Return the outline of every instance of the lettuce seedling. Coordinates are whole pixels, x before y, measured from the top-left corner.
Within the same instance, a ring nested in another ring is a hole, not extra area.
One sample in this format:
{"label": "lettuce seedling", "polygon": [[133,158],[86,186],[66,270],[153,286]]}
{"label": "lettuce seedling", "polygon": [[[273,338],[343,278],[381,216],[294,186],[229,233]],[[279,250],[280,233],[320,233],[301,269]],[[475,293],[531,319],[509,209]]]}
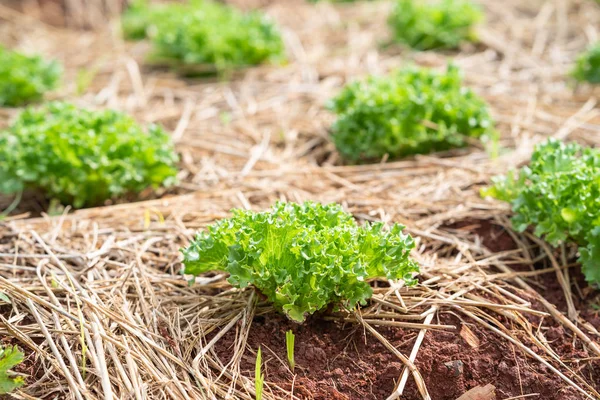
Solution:
{"label": "lettuce seedling", "polygon": [[196,275],[215,270],[225,271],[230,274],[229,281],[234,286],[245,287],[252,283],[277,308],[293,320],[300,322],[305,320],[306,316],[333,304],[352,309],[359,303],[363,304],[372,296],[372,290],[367,280],[374,278],[403,279],[409,283],[414,283],[412,274],[418,271],[418,265],[408,256],[415,243],[411,237],[402,233],[403,226],[396,224],[386,231],[383,223],[367,223],[359,226],[350,214],[346,213],[338,204],[323,205],[311,202],[301,204],[278,202],[269,211],[259,212],[233,209],[233,217],[219,221],[198,234],[189,246],[182,251],[184,255],[184,273]]}
{"label": "lettuce seedling", "polygon": [[393,37],[396,42],[400,42],[418,50],[445,49],[455,49],[463,42],[475,42],[477,38],[474,27],[483,17],[481,10],[469,0],[437,0],[433,2],[418,0],[397,0],[395,8],[389,19],[389,23],[393,31]]}
{"label": "lettuce seedling", "polygon": [[229,6],[206,0],[190,0],[190,3],[179,3],[148,5],[143,2],[137,2],[126,12],[122,21],[123,32],[126,38],[139,39],[147,36],[151,40],[153,49],[150,56],[151,61],[182,67],[187,66],[203,66],[219,71],[223,71],[270,61],[281,61],[284,56],[284,46],[279,31],[272,22],[258,12],[243,13]]}
{"label": "lettuce seedling", "polygon": [[518,171],[512,171],[504,177],[493,178],[494,185],[481,191],[483,196],[491,196],[511,203],[515,214],[511,220],[516,231],[525,231],[529,226],[533,226],[535,235],[543,238],[554,247],[566,241],[573,241],[579,245],[580,261],[587,281],[591,283],[600,283],[600,150],[582,147],[576,143],[566,144],[553,138],[537,146],[533,152],[530,165]]}
{"label": "lettuce seedling", "polygon": [[372,76],[365,80],[350,83],[329,103],[328,108],[339,116],[331,128],[333,142],[340,153],[346,160],[353,162],[379,160],[386,154],[393,158],[444,150],[467,145],[469,137],[480,138],[487,140],[495,138],[492,119],[485,102],[470,89],[463,87],[459,68],[449,65],[446,73],[423,68],[410,67],[397,71],[389,76],[376,77]]}
{"label": "lettuce seedling", "polygon": [[3,348],[0,346],[0,394],[6,394],[22,386],[24,382],[23,377],[13,377],[9,375],[9,370],[21,363],[24,359],[24,355],[17,346],[7,346]]}
{"label": "lettuce seedling", "polygon": [[0,106],[8,106],[13,107],[40,100],[42,99],[44,93],[56,88],[60,79],[62,73],[62,69],[58,63],[51,61],[47,61],[38,56],[29,56],[13,51],[11,51],[0,46]]}
{"label": "lettuce seedling", "polygon": [[288,330],[287,332],[286,330],[286,346],[288,362],[290,367],[292,371],[293,372],[295,368],[294,349],[295,345],[295,336],[292,330]]}
{"label": "lettuce seedling", "polygon": [[580,55],[571,74],[576,80],[581,82],[586,81],[595,84],[600,84],[600,41],[587,49],[584,53]]}
{"label": "lettuce seedling", "polygon": [[151,125],[145,131],[129,116],[112,110],[96,111],[79,108],[68,103],[52,102],[39,108],[30,107],[24,110],[10,127],[0,135],[0,192],[8,194],[21,192],[25,189],[36,189],[66,204],[71,204],[76,208],[102,204],[105,200],[130,193],[137,193],[149,187],[167,186],[175,182],[177,157],[169,136],[159,126]]}

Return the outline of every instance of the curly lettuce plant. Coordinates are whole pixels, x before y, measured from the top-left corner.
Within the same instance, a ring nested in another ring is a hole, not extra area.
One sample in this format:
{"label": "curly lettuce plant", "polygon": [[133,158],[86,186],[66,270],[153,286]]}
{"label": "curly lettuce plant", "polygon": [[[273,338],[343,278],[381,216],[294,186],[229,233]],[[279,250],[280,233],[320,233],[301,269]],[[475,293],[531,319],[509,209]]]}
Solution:
{"label": "curly lettuce plant", "polygon": [[587,49],[584,53],[580,55],[571,73],[572,76],[578,81],[582,82],[586,81],[595,84],[600,84],[600,41]]}
{"label": "curly lettuce plant", "polygon": [[47,61],[38,56],[30,56],[6,49],[0,45],[0,106],[20,106],[29,102],[37,101],[42,99],[44,93],[56,88],[60,79],[62,73],[62,69],[58,63],[51,61]]}
{"label": "curly lettuce plant", "polygon": [[397,0],[395,8],[389,19],[389,23],[393,31],[393,37],[396,42],[400,42],[418,50],[445,49],[455,49],[463,42],[475,42],[477,38],[474,27],[484,17],[479,7],[468,0],[438,0],[434,1],[414,0]]}
{"label": "curly lettuce plant", "polygon": [[465,146],[471,138],[493,139],[495,136],[494,125],[485,102],[471,90],[462,86],[462,78],[457,67],[450,65],[445,73],[423,68],[410,67],[396,72],[388,76],[370,77],[365,80],[350,83],[329,103],[328,108],[339,116],[331,128],[333,142],[338,150],[345,159],[352,162],[377,160],[387,154],[393,159],[413,154],[421,154]]}
{"label": "curly lettuce plant", "polygon": [[411,237],[402,233],[404,227],[396,224],[387,231],[382,223],[358,225],[351,215],[335,204],[326,205],[310,202],[301,204],[278,202],[269,211],[261,212],[234,210],[232,218],[221,220],[199,233],[188,247],[182,250],[184,257],[184,273],[196,275],[215,270],[224,271],[230,273],[229,282],[234,286],[245,287],[252,283],[277,308],[293,320],[301,322],[309,315],[332,304],[351,309],[358,303],[364,304],[372,295],[372,290],[367,280],[374,278],[403,279],[409,283],[413,283],[413,273],[418,272],[418,265],[408,256],[415,243]]}
{"label": "curly lettuce plant", "polygon": [[177,157],[169,137],[160,127],[151,125],[145,131],[129,116],[112,110],[96,111],[79,108],[69,103],[53,102],[39,108],[31,107],[22,112],[11,126],[0,134],[0,193],[18,193],[26,189],[36,189],[45,193],[48,197],[60,200],[64,204],[72,204],[75,208],[102,204],[105,200],[130,193],[137,193],[149,187],[167,186],[175,182]]}
{"label": "curly lettuce plant", "polygon": [[533,225],[535,235],[543,238],[554,247],[566,241],[572,241],[579,245],[580,260],[587,282],[600,283],[600,150],[582,147],[576,143],[565,144],[552,138],[543,144],[537,146],[532,156],[530,165],[518,171],[512,171],[502,177],[496,177],[493,181],[494,185],[482,191],[482,195],[494,197],[511,203],[514,214],[512,221],[516,230],[523,231]]}
{"label": "curly lettuce plant", "polygon": [[143,2],[137,2],[126,12],[122,21],[123,32],[126,38],[135,39],[149,37],[153,49],[150,56],[151,61],[179,66],[204,66],[220,71],[272,61],[282,60],[284,56],[284,46],[279,32],[275,25],[263,15],[257,12],[243,13],[229,6],[207,0],[190,0],[190,3],[177,3],[150,5]]}

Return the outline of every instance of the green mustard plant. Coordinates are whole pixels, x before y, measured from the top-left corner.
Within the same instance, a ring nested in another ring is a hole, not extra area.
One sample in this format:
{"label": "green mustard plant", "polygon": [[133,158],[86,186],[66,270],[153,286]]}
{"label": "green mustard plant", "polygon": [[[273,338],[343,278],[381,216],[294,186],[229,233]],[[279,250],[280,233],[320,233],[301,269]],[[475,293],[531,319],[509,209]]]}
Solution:
{"label": "green mustard plant", "polygon": [[58,85],[62,72],[62,68],[57,62],[45,60],[39,56],[30,56],[14,51],[12,51],[0,46],[0,106],[7,106],[14,107],[41,100],[45,92],[55,89]]}
{"label": "green mustard plant", "polygon": [[150,60],[159,63],[164,63],[183,68],[187,66],[206,67],[207,71],[213,69],[218,72],[272,61],[276,62],[284,60],[284,45],[278,29],[267,17],[258,12],[244,13],[230,6],[207,0],[191,0],[187,3],[175,3],[152,5],[137,1],[125,14],[122,21],[123,31],[126,38],[135,39],[149,38],[152,44]]}
{"label": "green mustard plant", "polygon": [[286,330],[286,346],[288,362],[290,367],[293,373],[295,367],[294,351],[295,345],[295,336],[292,330],[288,330],[287,332]]}
{"label": "green mustard plant", "polygon": [[257,212],[242,210],[233,210],[233,217],[218,221],[197,235],[188,247],[182,250],[184,257],[184,273],[196,275],[215,270],[229,272],[229,282],[236,287],[245,287],[252,283],[279,310],[293,320],[303,322],[307,316],[332,304],[352,309],[359,303],[364,304],[372,295],[372,289],[367,281],[373,278],[404,279],[409,285],[414,282],[413,273],[418,272],[418,265],[408,256],[415,243],[411,237],[402,233],[404,226],[396,224],[386,230],[383,223],[367,223],[358,225],[351,214],[344,212],[341,206],[334,204],[327,205],[311,202],[301,204],[278,202],[269,211]]}
{"label": "green mustard plant", "polygon": [[514,214],[512,221],[514,228],[518,231],[525,231],[529,226],[533,226],[535,235],[543,238],[554,247],[566,241],[572,241],[579,245],[580,260],[586,280],[591,283],[600,283],[600,150],[582,147],[575,143],[566,144],[553,138],[537,146],[532,155],[530,164],[519,171],[510,171],[507,175],[494,178],[492,186],[482,190],[482,195],[497,198],[511,203]]}
{"label": "green mustard plant", "polygon": [[576,62],[571,74],[577,81],[583,82],[585,81],[594,84],[600,84],[600,42],[597,42],[580,55]]}
{"label": "green mustard plant", "polygon": [[418,50],[445,49],[455,49],[463,42],[474,42],[478,39],[475,30],[475,25],[483,19],[483,15],[478,6],[468,0],[437,0],[433,1],[419,0],[396,0],[396,6],[388,21],[392,29],[394,41],[402,43]]}
{"label": "green mustard plant", "polygon": [[9,370],[21,363],[24,359],[24,355],[17,346],[10,346],[0,347],[0,394],[6,394],[22,386],[24,383],[23,377],[15,377],[10,374]]}
{"label": "green mustard plant", "polygon": [[496,139],[494,124],[485,101],[468,88],[464,87],[459,69],[455,66],[449,65],[446,72],[438,72],[427,68],[409,67],[395,72],[388,76],[371,76],[364,80],[351,82],[328,104],[328,108],[338,116],[331,129],[333,143],[343,158],[351,162],[361,162],[376,161],[387,155],[393,159],[415,154],[420,154],[466,146],[471,138],[480,138],[489,144]]}
{"label": "green mustard plant", "polygon": [[167,186],[175,183],[177,157],[169,137],[161,127],[153,125],[144,130],[129,116],[112,110],[94,111],[77,107],[71,104],[59,102],[52,102],[38,108],[29,107],[22,112],[11,126],[0,135],[0,192],[7,194],[20,192],[26,189],[40,190],[52,199],[57,199],[64,204],[71,204],[76,208],[102,204],[105,200],[132,193],[137,193],[149,187]]}

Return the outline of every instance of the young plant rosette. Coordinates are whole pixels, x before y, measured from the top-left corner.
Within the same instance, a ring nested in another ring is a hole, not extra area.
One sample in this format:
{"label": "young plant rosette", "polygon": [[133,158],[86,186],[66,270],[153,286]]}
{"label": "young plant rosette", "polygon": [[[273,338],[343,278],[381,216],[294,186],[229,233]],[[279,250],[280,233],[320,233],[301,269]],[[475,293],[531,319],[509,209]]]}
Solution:
{"label": "young plant rosette", "polygon": [[234,286],[242,288],[251,284],[263,294],[279,310],[293,320],[303,322],[307,316],[332,304],[352,310],[357,304],[364,304],[372,295],[372,289],[367,281],[375,278],[404,279],[408,285],[414,283],[413,276],[419,269],[416,263],[410,259],[410,252],[414,245],[413,237],[403,233],[404,226],[396,224],[386,230],[383,223],[367,223],[358,225],[351,214],[344,212],[341,206],[334,204],[324,205],[313,202],[306,202],[302,204],[278,202],[269,211],[257,212],[242,210],[233,210],[233,217],[218,221],[197,235],[188,247],[182,250],[184,257],[184,273],[196,275],[215,270],[224,271],[230,274],[228,281]]}
{"label": "young plant rosette", "polygon": [[460,70],[451,63],[445,72],[416,67],[406,67],[387,76],[370,76],[365,79],[349,83],[327,106],[338,116],[331,128],[331,138],[342,157],[350,163],[379,161],[385,156],[395,159],[415,154],[423,154],[466,146],[472,137],[492,146],[498,137],[486,102],[469,88],[464,86]]}
{"label": "young plant rosette", "polygon": [[389,24],[392,29],[394,41],[405,44],[416,50],[451,49],[456,49],[464,42],[477,42],[475,27],[483,18],[483,14],[479,7],[470,0],[397,0],[395,8],[389,19]]}
{"label": "young plant rosette", "polygon": [[505,176],[500,176],[493,179],[494,185],[482,190],[482,195],[497,198],[511,203],[514,214],[512,221],[514,228],[521,232],[533,225],[535,235],[543,238],[554,247],[568,241],[578,244],[582,270],[588,282],[600,284],[600,150],[583,147],[575,143],[566,144],[553,138],[535,147],[530,164],[519,171],[511,171]]}
{"label": "young plant rosette", "polygon": [[6,49],[0,45],[0,106],[16,107],[31,102],[41,100],[46,92],[56,88],[62,74],[62,68],[57,62],[44,60],[42,57],[35,55],[30,56]]}
{"label": "young plant rosette", "polygon": [[152,45],[149,61],[159,64],[166,64],[184,70],[202,72],[222,72],[271,61],[278,62],[284,59],[284,44],[278,29],[267,17],[259,12],[242,12],[233,7],[221,3],[208,0],[191,0],[184,3],[169,3],[149,4],[145,1],[135,1],[123,15],[122,24],[123,35],[128,39],[139,40],[148,37]]}
{"label": "young plant rosette", "polygon": [[159,126],[151,125],[145,130],[126,114],[111,110],[87,110],[68,103],[53,102],[40,107],[30,107],[24,110],[7,130],[0,132],[0,193],[10,194],[22,192],[26,189],[38,190],[51,199],[57,199],[63,204],[69,204],[77,208],[102,204],[105,200],[132,193],[138,193],[150,187],[168,186],[176,182],[176,165],[178,158],[168,134]]}

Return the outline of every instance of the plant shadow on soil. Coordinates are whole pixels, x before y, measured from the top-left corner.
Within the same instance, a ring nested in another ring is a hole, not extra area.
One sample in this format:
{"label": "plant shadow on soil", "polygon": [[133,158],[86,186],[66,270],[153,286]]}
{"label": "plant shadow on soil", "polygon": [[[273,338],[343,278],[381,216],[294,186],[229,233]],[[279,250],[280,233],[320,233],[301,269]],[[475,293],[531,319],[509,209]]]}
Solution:
{"label": "plant shadow on soil", "polygon": [[[240,362],[241,373],[253,381],[256,350],[261,346],[263,353],[263,364],[267,385],[276,393],[279,387],[287,391],[293,390],[294,395],[302,399],[327,400],[373,400],[386,399],[394,390],[403,370],[403,363],[374,337],[355,324],[322,320],[316,314],[300,326],[278,314],[270,313],[255,317],[249,332],[246,348]],[[551,400],[567,400],[584,399],[584,396],[572,389],[550,370],[529,357],[515,346],[497,335],[450,312],[442,312],[437,323],[457,326],[455,331],[428,331],[422,344],[415,363],[423,377],[432,400],[454,400],[473,387],[490,383],[495,386],[498,399],[536,393],[532,398]],[[554,349],[565,360],[590,357],[580,344],[573,345],[572,335],[547,317],[544,321],[544,334]],[[392,327],[376,327],[380,333],[405,355],[410,354],[418,331]],[[489,223],[482,224],[477,233],[493,240],[496,246],[514,248],[514,244],[503,228]],[[230,330],[217,342],[215,350],[222,363],[230,362],[237,337],[235,330]],[[296,365],[294,377],[287,364],[285,332],[291,328],[296,335],[295,358]],[[569,365],[585,376],[600,377],[600,362],[589,362],[584,365]],[[401,399],[420,400],[420,395],[411,376]],[[480,343],[474,347],[459,334],[465,323]],[[497,320],[510,328],[510,321],[496,314]],[[553,274],[545,274],[548,286],[556,280]],[[536,327],[541,320],[537,317],[531,317],[531,321]],[[534,303],[534,308],[542,310],[541,305]],[[600,379],[596,379],[596,388],[600,388]],[[532,349],[542,356],[542,350]],[[495,251],[508,250],[495,247]]]}

